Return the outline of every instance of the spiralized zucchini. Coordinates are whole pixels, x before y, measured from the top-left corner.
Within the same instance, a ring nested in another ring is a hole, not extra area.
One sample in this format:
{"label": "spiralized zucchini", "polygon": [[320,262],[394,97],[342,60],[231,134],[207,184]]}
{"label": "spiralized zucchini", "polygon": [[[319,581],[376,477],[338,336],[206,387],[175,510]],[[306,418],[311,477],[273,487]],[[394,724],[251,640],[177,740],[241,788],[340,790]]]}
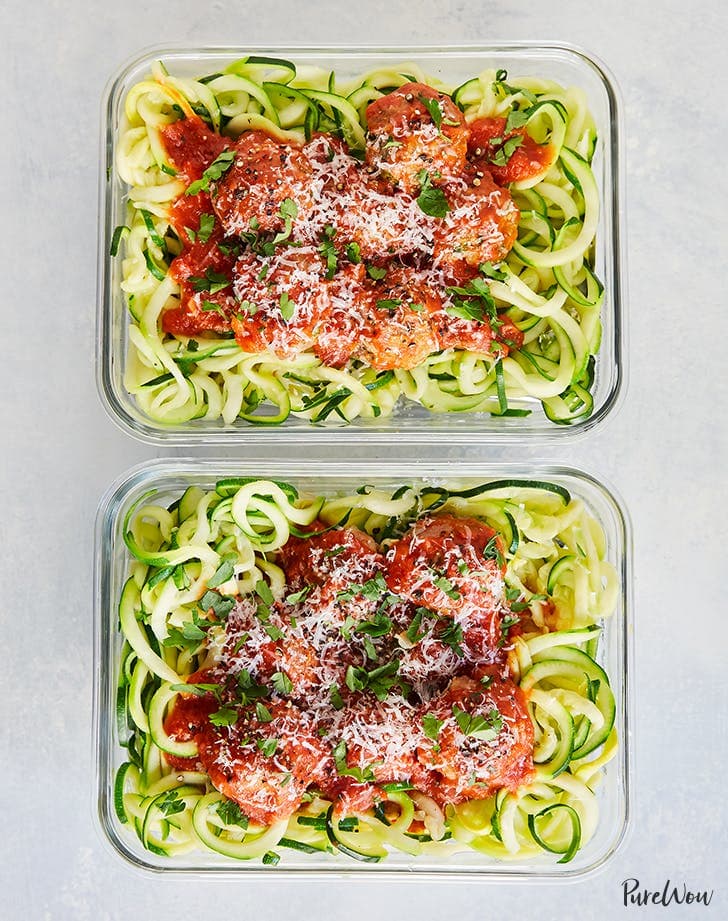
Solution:
{"label": "spiralized zucchini", "polygon": [[[309,66],[245,56],[220,72],[195,80],[171,76],[161,63],[127,94],[116,166],[121,180],[128,185],[127,223],[115,233],[111,252],[123,251],[121,286],[131,313],[124,385],[145,415],[160,424],[179,425],[199,419],[234,424],[280,425],[292,414],[316,422],[342,423],[388,416],[403,402],[414,402],[435,413],[484,412],[499,416],[526,415],[540,404],[549,420],[567,425],[590,416],[596,356],[600,344],[603,286],[594,273],[594,243],[599,211],[599,193],[591,166],[598,139],[583,91],[533,77],[505,77],[491,69],[455,88],[431,77],[414,64],[375,70],[352,80]],[[512,184],[510,190],[521,214],[517,241],[489,288],[500,317],[511,321],[524,335],[523,345],[502,358],[453,348],[431,354],[413,369],[379,372],[354,359],[343,369],[330,368],[309,350],[285,361],[271,353],[247,354],[231,339],[212,334],[197,342],[161,331],[162,311],[178,304],[179,289],[167,271],[182,245],[170,226],[170,207],[186,188],[167,159],[159,130],[191,108],[216,131],[234,138],[247,129],[259,128],[284,141],[303,142],[315,131],[339,135],[356,151],[364,147],[368,103],[414,78],[451,95],[468,120],[506,115],[516,106],[528,111],[527,131],[537,142],[549,144],[554,156],[539,175]]]}
{"label": "spiralized zucchini", "polygon": [[[495,480],[464,488],[460,484],[404,486],[394,491],[366,486],[349,495],[316,496],[299,493],[293,484],[248,478],[223,478],[211,491],[192,486],[167,508],[148,493],[128,511],[123,528],[132,563],[118,606],[123,643],[118,669],[117,734],[126,758],[116,772],[114,804],[117,817],[154,854],[171,858],[193,849],[210,850],[231,858],[277,863],[283,850],[342,854],[360,861],[378,862],[397,850],[413,858],[475,851],[495,860],[522,860],[545,854],[567,863],[591,838],[598,824],[598,787],[605,765],[616,754],[618,743],[614,699],[608,677],[596,659],[601,620],[614,612],[619,590],[616,572],[607,560],[603,530],[581,501],[556,484],[524,480]],[[331,802],[315,791],[290,818],[267,827],[225,820],[224,800],[205,773],[169,767],[165,753],[194,758],[197,745],[169,737],[163,724],[186,677],[214,663],[223,626],[206,624],[196,643],[177,643],[173,636],[198,621],[198,603],[213,575],[216,596],[224,602],[252,594],[263,579],[276,599],[285,593],[285,576],[276,563],[276,550],[316,519],[332,527],[343,522],[372,534],[382,546],[402,535],[420,515],[431,512],[479,518],[501,534],[505,551],[507,596],[513,609],[526,612],[531,628],[513,639],[508,654],[509,671],[526,695],[534,732],[534,779],[513,792],[502,789],[494,796],[441,809],[431,798],[403,784],[387,784],[384,801],[366,814],[335,819]],[[409,830],[415,819],[419,833]]]}

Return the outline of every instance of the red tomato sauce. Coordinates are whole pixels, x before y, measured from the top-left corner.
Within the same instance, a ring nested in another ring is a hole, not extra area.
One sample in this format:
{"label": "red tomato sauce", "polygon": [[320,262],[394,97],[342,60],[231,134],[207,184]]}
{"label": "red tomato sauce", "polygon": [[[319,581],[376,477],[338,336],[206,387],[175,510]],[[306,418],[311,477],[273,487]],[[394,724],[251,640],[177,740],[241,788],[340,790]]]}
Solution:
{"label": "red tomato sauce", "polygon": [[204,171],[230,144],[229,140],[212,130],[202,119],[192,116],[165,125],[160,131],[165,148],[173,165],[179,172],[183,173],[190,182],[200,179]]}
{"label": "red tomato sauce", "polygon": [[[443,805],[485,798],[502,788],[513,790],[533,777],[533,732],[525,696],[512,680],[507,662],[508,626],[512,617],[505,595],[502,538],[480,520],[444,515],[422,517],[400,539],[381,547],[373,537],[350,525],[329,529],[318,520],[308,528],[309,536],[291,537],[274,558],[285,575],[285,587],[278,600],[255,595],[241,597],[226,619],[214,665],[189,677],[188,683],[215,687],[179,695],[165,722],[166,733],[178,741],[196,740],[199,754],[194,760],[165,755],[173,768],[205,770],[215,786],[251,819],[265,824],[292,815],[312,788],[334,802],[337,815],[363,812],[386,799],[385,784],[408,783]],[[468,733],[463,717],[489,720],[493,736],[484,741]],[[436,740],[424,730],[424,716],[436,717],[441,727]]]}
{"label": "red tomato sauce", "polygon": [[[162,330],[177,336],[232,335],[247,354],[271,353],[286,360],[310,349],[326,364],[340,368],[353,358],[379,371],[414,368],[434,352],[454,347],[497,356],[521,345],[522,334],[511,322],[464,318],[451,313],[451,286],[461,286],[478,276],[480,264],[502,262],[515,242],[519,214],[507,190],[493,183],[506,181],[477,155],[474,137],[491,141],[498,120],[481,120],[469,126],[450,98],[423,84],[410,83],[372,102],[367,111],[368,142],[363,163],[351,156],[345,142],[319,134],[303,145],[282,142],[257,129],[243,133],[236,141],[219,136],[197,117],[184,118],[162,128],[162,138],[173,166],[191,182],[202,179],[207,186],[193,195],[183,193],[171,208],[171,222],[182,244],[169,272],[180,287],[179,301],[162,313]],[[546,154],[528,137],[514,154],[512,171],[524,176],[525,165]],[[205,173],[224,150],[234,151],[234,158]]]}
{"label": "red tomato sauce", "polygon": [[[488,172],[500,186],[529,179],[543,172],[553,159],[553,149],[548,145],[539,145],[527,132],[524,126],[504,134],[506,118],[480,118],[470,124],[470,134],[468,142],[468,153],[472,163],[480,169]],[[505,165],[499,165],[494,159],[503,141],[519,136],[522,140],[521,145],[515,149]]]}

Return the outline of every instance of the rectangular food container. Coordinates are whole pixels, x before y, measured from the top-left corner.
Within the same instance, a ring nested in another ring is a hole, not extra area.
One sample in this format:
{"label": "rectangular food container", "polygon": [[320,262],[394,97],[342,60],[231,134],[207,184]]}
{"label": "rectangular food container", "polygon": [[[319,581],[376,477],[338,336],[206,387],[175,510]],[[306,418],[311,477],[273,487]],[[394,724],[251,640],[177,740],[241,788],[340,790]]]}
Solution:
{"label": "rectangular food container", "polygon": [[[143,464],[128,471],[111,486],[99,505],[96,530],[95,607],[95,705],[97,788],[97,812],[103,834],[114,850],[137,868],[175,874],[190,872],[244,876],[270,874],[297,876],[375,876],[397,878],[459,878],[471,880],[565,880],[580,878],[603,867],[623,840],[628,826],[630,797],[629,676],[631,616],[631,541],[629,520],[622,505],[601,482],[576,469],[544,464],[435,463],[424,460],[390,465],[352,462],[342,473],[342,464],[325,461],[167,459]],[[114,808],[114,777],[124,758],[117,736],[116,697],[119,658],[122,642],[118,621],[118,600],[131,562],[122,535],[123,516],[143,496],[163,505],[173,502],[190,484],[211,489],[217,480],[231,475],[283,479],[305,493],[330,495],[354,491],[363,484],[395,488],[405,483],[442,485],[443,480],[460,482],[463,488],[489,480],[518,478],[546,480],[560,485],[582,500],[604,529],[608,559],[616,568],[621,585],[616,611],[604,621],[599,658],[610,678],[615,696],[620,749],[608,766],[599,789],[600,822],[594,836],[569,864],[560,865],[547,857],[501,863],[476,852],[462,853],[451,858],[416,857],[395,852],[379,865],[359,863],[341,855],[287,852],[279,867],[264,866],[257,862],[234,861],[214,853],[192,852],[172,858],[157,856],[145,850],[136,835],[119,821]]]}
{"label": "rectangular food container", "polygon": [[[122,68],[110,83],[104,98],[100,179],[100,216],[98,274],[97,382],[102,401],[114,421],[132,435],[146,442],[164,445],[224,445],[291,442],[351,443],[365,440],[374,444],[443,442],[460,443],[556,442],[590,431],[614,410],[625,384],[625,272],[619,102],[615,84],[602,65],[579,50],[566,46],[522,42],[445,48],[323,49],[257,47],[187,49],[159,48],[145,52]],[[434,414],[409,401],[390,416],[377,419],[357,419],[345,426],[333,419],[317,424],[291,416],[280,426],[255,426],[241,420],[226,428],[219,420],[199,420],[167,427],[144,417],[122,383],[128,346],[128,312],[120,286],[121,260],[110,258],[109,249],[115,226],[125,223],[125,189],[116,169],[117,146],[123,122],[123,101],[130,88],[148,74],[154,61],[161,59],[171,73],[191,77],[214,72],[244,54],[273,55],[329,69],[348,77],[375,67],[413,62],[435,77],[457,84],[489,68],[504,68],[513,76],[536,75],[585,90],[599,136],[593,166],[602,205],[596,237],[596,271],[606,287],[602,309],[603,335],[596,361],[593,414],[570,425],[556,425],[548,420],[535,400],[531,416],[496,418],[487,413]]]}

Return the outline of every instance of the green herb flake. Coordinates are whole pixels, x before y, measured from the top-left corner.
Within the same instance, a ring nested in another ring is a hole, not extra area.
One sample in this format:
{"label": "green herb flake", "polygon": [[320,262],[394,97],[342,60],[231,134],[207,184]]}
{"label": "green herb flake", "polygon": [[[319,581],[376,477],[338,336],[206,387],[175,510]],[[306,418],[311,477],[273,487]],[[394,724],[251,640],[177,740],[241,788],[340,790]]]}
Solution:
{"label": "green herb flake", "polygon": [[392,620],[382,611],[377,611],[373,618],[356,625],[356,631],[371,637],[379,637],[388,634],[392,628]]}
{"label": "green herb flake", "polygon": [[[295,201],[290,198],[285,198],[281,204],[277,216],[284,221],[284,229],[275,236],[272,241],[273,247],[289,240],[292,231],[293,221],[298,216],[298,207]],[[251,229],[253,226],[252,219],[250,223]],[[257,229],[257,221],[255,229]]]}
{"label": "green herb flake", "polygon": [[430,174],[425,170],[420,170],[417,175],[420,183],[420,193],[416,200],[418,205],[423,212],[429,216],[442,218],[450,211],[449,204],[444,193],[441,189],[433,187]]}
{"label": "green herb flake", "polygon": [[446,594],[450,599],[456,600],[460,598],[460,593],[446,576],[440,576],[434,579],[434,585]]}
{"label": "green herb flake", "polygon": [[529,120],[531,113],[531,109],[520,109],[515,107],[509,112],[504,129],[504,133],[508,134],[515,130],[524,126]]}
{"label": "green herb flake", "polygon": [[412,620],[405,633],[405,636],[409,643],[414,646],[428,634],[429,630],[426,626],[425,630],[420,630],[424,616],[430,617],[431,612],[424,608],[418,608]]}
{"label": "green herb flake", "polygon": [[423,729],[426,737],[432,740],[437,740],[441,729],[444,724],[444,721],[439,719],[432,713],[426,713],[422,718]]}
{"label": "green herb flake", "polygon": [[279,301],[280,312],[285,323],[291,320],[296,306],[294,301],[290,297],[288,292],[283,291],[280,296]]}
{"label": "green herb flake", "polygon": [[277,671],[272,675],[271,680],[272,685],[275,691],[281,696],[290,694],[293,689],[293,685],[287,674],[283,671]]}
{"label": "green herb flake", "polygon": [[256,740],[257,747],[265,757],[271,757],[276,753],[278,746],[278,740],[274,738],[268,739],[260,739]]}
{"label": "green herb flake", "polygon": [[274,603],[274,598],[272,592],[268,583],[261,579],[257,581],[254,587],[255,592],[265,604],[269,605]]}
{"label": "green herb flake", "polygon": [[239,715],[237,710],[235,708],[228,706],[224,706],[217,711],[211,714],[209,718],[211,723],[216,726],[230,726],[236,723]]}
{"label": "green herb flake", "polygon": [[331,702],[335,709],[339,710],[343,709],[345,705],[340,693],[338,686],[334,684],[332,684],[329,689],[329,694]]}
{"label": "green herb flake", "polygon": [[176,790],[170,790],[159,799],[156,804],[162,813],[167,817],[183,812],[186,808],[184,800],[180,797]]}
{"label": "green herb flake", "polygon": [[216,684],[206,683],[183,683],[170,686],[170,690],[176,691],[180,693],[189,693],[202,698],[211,692],[219,701],[220,697],[220,686]]}
{"label": "green herb flake", "polygon": [[520,622],[520,618],[514,614],[504,616],[500,624],[501,637],[498,642],[498,647],[503,647],[508,642],[510,629]]}
{"label": "green herb flake", "polygon": [[489,158],[490,162],[498,166],[506,166],[510,160],[514,152],[523,145],[524,139],[522,135],[515,135],[502,143]]}
{"label": "green herb flake", "polygon": [[259,721],[263,723],[268,723],[272,721],[273,717],[268,708],[260,701],[258,701],[255,706],[256,716]]}
{"label": "green herb flake", "polygon": [[502,281],[507,280],[508,276],[507,272],[496,268],[489,260],[479,266],[479,271],[487,277],[495,280]]}
{"label": "green herb flake", "polygon": [[218,303],[207,300],[203,300],[201,303],[201,307],[203,311],[208,312],[214,311],[220,314],[223,319],[227,319],[227,316],[222,306]]}
{"label": "green herb flake", "polygon": [[418,97],[419,101],[424,105],[437,129],[440,130],[443,117],[443,113],[438,99],[425,97],[423,94],[419,94]]}
{"label": "green herb flake", "polygon": [[208,588],[215,588],[231,579],[235,571],[234,566],[235,554],[225,556],[216,571],[207,583]]}
{"label": "green herb flake", "polygon": [[189,185],[185,192],[186,195],[195,195],[202,191],[209,191],[210,187],[210,182],[218,179],[231,167],[235,157],[234,150],[224,150],[203,173],[201,179],[195,181]]}
{"label": "green herb flake", "polygon": [[382,280],[387,275],[387,269],[371,265],[368,265],[366,268],[367,275],[372,279],[376,281]]}
{"label": "green herb flake", "polygon": [[311,591],[311,586],[307,584],[304,588],[297,592],[289,594],[285,599],[288,604],[297,604],[303,602],[307,597]]}
{"label": "green herb flake", "polygon": [[203,595],[198,603],[201,609],[205,612],[212,611],[219,620],[225,620],[235,604],[234,599],[222,596],[218,593],[214,591],[208,590]]}
{"label": "green herb flake", "polygon": [[326,267],[325,278],[329,280],[333,279],[338,267],[338,261],[337,252],[331,237],[320,244],[317,251],[323,256],[326,261]]}
{"label": "green herb flake", "polygon": [[345,254],[348,260],[353,264],[359,264],[362,260],[359,243],[353,242],[346,245]]}
{"label": "green herb flake", "polygon": [[235,825],[245,830],[249,827],[249,818],[242,812],[237,804],[229,800],[224,800],[217,803],[215,811],[224,824],[230,826]]}
{"label": "green herb flake", "polygon": [[206,213],[201,215],[197,237],[202,244],[207,243],[213,231],[215,222],[214,215]]}
{"label": "green herb flake", "polygon": [[213,271],[211,268],[207,268],[204,276],[189,276],[188,281],[192,288],[197,293],[206,292],[213,294],[220,292],[231,285],[231,282],[224,274]]}
{"label": "green herb flake", "polygon": [[468,713],[454,704],[451,710],[461,731],[464,735],[476,738],[482,741],[490,741],[496,738],[503,726],[502,716],[496,708],[492,708],[486,716]]}
{"label": "green herb flake", "polygon": [[279,628],[272,624],[267,623],[269,624],[265,624],[264,629],[267,635],[275,642],[279,640],[283,639],[284,635],[283,631]]}
{"label": "green herb flake", "polygon": [[461,658],[464,654],[461,644],[464,639],[463,631],[461,625],[457,624],[452,620],[438,638],[443,643],[451,647],[456,654]]}
{"label": "green herb flake", "polygon": [[382,310],[393,311],[397,309],[402,303],[401,299],[394,298],[392,299],[380,299],[376,301],[376,308]]}

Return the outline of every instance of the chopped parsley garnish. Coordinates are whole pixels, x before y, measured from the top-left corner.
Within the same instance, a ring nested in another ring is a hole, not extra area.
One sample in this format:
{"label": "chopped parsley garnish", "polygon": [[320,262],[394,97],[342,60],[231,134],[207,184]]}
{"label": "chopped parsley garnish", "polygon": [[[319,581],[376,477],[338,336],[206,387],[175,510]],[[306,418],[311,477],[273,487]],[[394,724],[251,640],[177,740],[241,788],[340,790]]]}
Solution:
{"label": "chopped parsley garnish", "polygon": [[356,632],[364,634],[371,637],[376,637],[383,636],[389,633],[392,628],[392,620],[382,611],[377,611],[372,619],[362,622],[356,626]]}
{"label": "chopped parsley garnish", "polygon": [[311,586],[307,584],[304,588],[297,592],[289,594],[285,599],[288,604],[296,604],[304,601],[311,591]]}
{"label": "chopped parsley garnish", "polygon": [[208,242],[214,228],[215,220],[214,215],[206,213],[201,215],[200,219],[199,228],[197,235],[198,240],[203,244]]}
{"label": "chopped parsley garnish", "polygon": [[201,179],[195,181],[189,185],[185,192],[186,195],[195,195],[202,191],[209,191],[210,186],[210,182],[218,179],[231,167],[235,157],[235,152],[232,150],[224,150],[203,173]]}
{"label": "chopped parsley garnish", "polygon": [[259,698],[268,696],[268,689],[264,686],[255,683],[250,673],[247,669],[242,669],[237,676],[237,697],[241,705],[244,706]]}
{"label": "chopped parsley garnish", "polygon": [[433,98],[429,98],[419,93],[418,97],[419,101],[424,105],[437,129],[440,130],[442,122],[443,116],[442,110],[438,99]]}
{"label": "chopped parsley garnish", "polygon": [[324,231],[325,240],[319,245],[318,250],[326,260],[326,269],[325,278],[329,280],[333,279],[338,267],[338,261],[337,252],[333,242],[336,232],[336,228],[331,225],[327,225]]}
{"label": "chopped parsley garnish", "polygon": [[425,629],[420,630],[422,623],[424,617],[431,617],[435,615],[426,608],[418,607],[410,624],[405,632],[405,636],[409,643],[415,645],[423,639],[429,632],[429,628],[425,627]]}
{"label": "chopped parsley garnish", "polygon": [[203,300],[201,303],[201,307],[203,311],[208,312],[214,311],[220,314],[224,318],[222,319],[227,319],[227,316],[222,306],[218,303],[207,300]]}
{"label": "chopped parsley garnish", "polygon": [[387,273],[387,269],[371,265],[368,265],[366,269],[367,275],[371,278],[376,281],[381,280],[385,277]]}
{"label": "chopped parsley garnish", "polygon": [[438,637],[443,643],[451,647],[458,657],[462,657],[464,654],[461,644],[464,638],[462,627],[454,622],[450,622],[444,631]]}
{"label": "chopped parsley garnish", "polygon": [[272,242],[274,246],[288,240],[292,230],[293,220],[298,216],[298,208],[296,202],[290,198],[286,198],[281,203],[277,216],[284,221],[284,229],[275,236]]}
{"label": "chopped parsley garnish", "polygon": [[328,240],[319,245],[318,250],[326,260],[326,267],[325,278],[329,280],[333,279],[338,266],[338,259],[336,250],[332,241]]}
{"label": "chopped parsley garnish", "polygon": [[254,587],[254,591],[263,602],[268,605],[273,604],[274,600],[272,592],[268,583],[261,579],[257,581]]}
{"label": "chopped parsley garnish", "polygon": [[356,584],[352,585],[347,589],[337,592],[337,600],[346,601],[351,600],[355,597],[360,596],[367,600],[376,600],[383,594],[389,591],[383,576],[380,572],[377,575],[363,584]]}
{"label": "chopped parsley garnish", "polygon": [[482,741],[490,741],[496,738],[503,725],[503,720],[501,714],[496,708],[492,708],[486,717],[480,714],[471,714],[453,704],[452,712],[459,727],[464,735],[476,738]]}
{"label": "chopped parsley garnish", "polygon": [[265,633],[275,642],[283,638],[284,634],[282,630],[276,626],[267,622],[264,626]]}
{"label": "chopped parsley garnish", "polygon": [[214,591],[207,590],[203,595],[198,603],[201,610],[206,612],[212,610],[215,616],[220,620],[225,620],[235,604],[234,598],[225,597]]}
{"label": "chopped parsley garnish", "polygon": [[211,693],[220,701],[221,690],[219,685],[208,683],[183,683],[170,686],[170,690],[176,691],[182,693],[189,693],[199,697],[203,697]]}
{"label": "chopped parsley garnish", "polygon": [[[370,783],[375,782],[376,778],[373,771],[374,765],[368,765],[363,768],[354,767],[350,768],[347,761],[347,748],[345,740],[340,740],[333,750],[333,755],[337,773],[343,776],[351,776],[360,783]],[[338,827],[343,831],[341,822]]]}
{"label": "chopped parsley garnish", "polygon": [[531,92],[523,88],[515,87],[511,86],[505,82],[507,79],[507,71],[504,69],[498,69],[496,72],[496,77],[495,81],[492,85],[494,92],[498,93],[502,92],[505,95],[515,95],[520,94],[524,96],[529,102],[534,103],[537,101],[537,97]]}
{"label": "chopped parsley garnish", "polygon": [[493,164],[499,166],[503,166],[507,165],[516,149],[523,145],[524,139],[522,135],[516,135],[502,142],[488,159]]}
{"label": "chopped parsley garnish", "polygon": [[399,299],[393,298],[395,299],[380,299],[376,301],[376,308],[382,310],[394,311],[401,305],[402,301]]}
{"label": "chopped parsley garnish", "polygon": [[185,649],[193,649],[199,646],[200,642],[205,639],[206,633],[196,622],[186,622],[181,629],[173,626],[169,628],[168,636],[162,640],[162,646],[173,646]]}
{"label": "chopped parsley garnish", "polygon": [[504,128],[504,134],[508,134],[513,131],[525,125],[529,120],[531,113],[531,109],[521,109],[514,107],[509,113]]}
{"label": "chopped parsley garnish", "polygon": [[208,588],[214,588],[228,581],[234,575],[234,560],[237,558],[235,554],[224,555],[221,563],[216,571],[207,583]]}
{"label": "chopped parsley garnish", "polygon": [[209,718],[211,723],[216,726],[227,726],[234,725],[237,721],[239,715],[237,710],[235,708],[228,706],[224,706],[217,711],[211,714]]}
{"label": "chopped parsley garnish", "polygon": [[446,307],[446,311],[449,315],[472,321],[484,322],[487,318],[493,330],[502,325],[498,317],[496,306],[487,284],[483,278],[474,278],[464,286],[449,286],[446,290],[452,299],[452,303]]}
{"label": "chopped parsley garnish", "polygon": [[274,689],[279,695],[285,695],[290,694],[293,688],[293,684],[287,674],[283,671],[277,671],[272,675],[271,682]]}
{"label": "chopped parsley garnish", "polygon": [[263,755],[267,757],[271,757],[276,753],[278,745],[278,740],[274,738],[269,739],[260,739],[256,740],[256,745]]}
{"label": "chopped parsley garnish", "polygon": [[265,723],[271,722],[273,718],[268,708],[260,701],[258,701],[255,706],[256,716],[259,721]]}
{"label": "chopped parsley garnish", "polygon": [[509,629],[520,622],[520,618],[516,615],[512,614],[504,617],[501,622],[500,625],[501,636],[498,642],[498,646],[501,647],[505,645],[508,640]]}
{"label": "chopped parsley garnish", "polygon": [[392,661],[368,672],[362,668],[352,666],[348,667],[345,678],[347,686],[352,692],[360,690],[371,690],[379,700],[384,700],[393,686],[398,685],[398,661]]}
{"label": "chopped parsley garnish", "polygon": [[352,242],[347,245],[345,252],[347,259],[353,264],[359,264],[362,260],[360,248],[358,243]]}
{"label": "chopped parsley garnish", "polygon": [[451,581],[444,576],[439,576],[434,579],[434,585],[446,594],[450,599],[456,600],[460,598],[460,594]]}
{"label": "chopped parsley garnish", "polygon": [[489,278],[500,281],[505,281],[508,276],[505,271],[495,268],[489,260],[479,266],[479,271],[484,275]]}
{"label": "chopped parsley garnish", "polygon": [[207,268],[204,276],[190,276],[188,280],[193,290],[198,293],[205,292],[212,294],[218,293],[231,285],[231,282],[224,274],[216,272],[210,268]]}
{"label": "chopped parsley garnish", "polygon": [[243,829],[248,829],[249,820],[247,816],[242,812],[237,804],[229,800],[225,800],[218,803],[216,807],[217,814],[223,823],[227,825],[236,825]]}
{"label": "chopped parsley garnish", "polygon": [[159,799],[156,804],[162,813],[167,817],[183,812],[185,808],[185,803],[176,790],[170,790]]}
{"label": "chopped parsley garnish", "polygon": [[295,302],[290,297],[288,293],[284,291],[280,294],[279,303],[280,310],[283,320],[287,323],[292,318],[295,308]]}
{"label": "chopped parsley garnish", "polygon": [[450,209],[444,193],[441,189],[433,187],[431,177],[427,170],[422,169],[418,172],[417,176],[420,183],[420,193],[416,200],[419,207],[427,215],[440,218],[444,217]]}
{"label": "chopped parsley garnish", "polygon": [[329,689],[329,694],[331,702],[335,709],[340,710],[344,708],[344,702],[337,685],[332,684]]}
{"label": "chopped parsley garnish", "polygon": [[444,724],[444,721],[439,719],[432,713],[426,713],[422,718],[423,729],[426,737],[432,740],[437,740],[441,729]]}

